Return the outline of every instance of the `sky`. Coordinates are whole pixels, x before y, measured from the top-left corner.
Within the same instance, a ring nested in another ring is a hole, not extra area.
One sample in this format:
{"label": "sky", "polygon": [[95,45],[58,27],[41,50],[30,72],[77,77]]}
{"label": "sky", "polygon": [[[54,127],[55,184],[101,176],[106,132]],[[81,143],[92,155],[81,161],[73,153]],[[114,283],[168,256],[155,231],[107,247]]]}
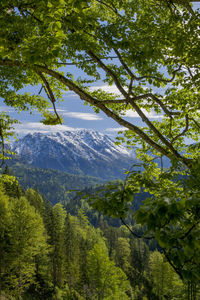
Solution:
{"label": "sky", "polygon": [[[34,111],[31,115],[29,112],[22,112],[18,113],[13,108],[5,106],[2,99],[0,99],[0,111],[6,111],[10,116],[19,120],[22,123],[15,125],[15,132],[21,137],[29,133],[36,132],[52,132],[59,131],[74,130],[80,128],[92,129],[103,133],[108,135],[112,137],[116,136],[118,131],[125,129],[113,120],[109,118],[102,112],[98,113],[98,114],[94,112],[93,108],[88,105],[84,105],[84,102],[74,93],[70,91],[66,93],[64,90],[63,97],[63,101],[56,104],[57,110],[59,114],[63,117],[64,121],[63,125],[49,126],[44,125],[40,122],[42,118],[41,114]],[[136,112],[129,110],[126,115],[126,119],[130,122],[136,125],[143,125]],[[98,87],[110,92],[115,92],[118,90],[114,87],[109,87],[104,84],[98,85]],[[29,87],[27,90],[33,93],[39,92],[40,87],[32,88]],[[150,116],[152,120],[159,117],[149,113],[149,118]],[[54,111],[51,108],[50,111]],[[91,88],[96,88],[96,86]]]}
{"label": "sky", "polygon": [[[103,112],[95,113],[92,107],[83,103],[85,102],[78,97],[73,91],[63,91],[63,98],[61,102],[56,103],[56,107],[58,112],[64,120],[63,125],[48,126],[41,123],[42,117],[40,113],[34,111],[30,114],[29,112],[16,112],[14,108],[8,107],[3,103],[3,99],[0,98],[0,111],[5,111],[12,117],[18,120],[22,124],[15,124],[15,132],[18,138],[20,138],[29,133],[38,132],[46,133],[59,131],[74,130],[81,128],[92,129],[108,135],[114,138],[117,136],[118,131],[125,130],[125,128],[121,126],[112,119],[107,117]],[[108,86],[100,80],[91,87],[91,91],[100,88],[108,92],[114,93],[119,95],[119,92],[115,86]],[[73,66],[68,66],[66,67],[60,68],[60,71],[73,73],[75,79],[80,76],[83,78],[87,78],[85,73]],[[126,116],[126,120],[140,126],[144,125],[135,111],[128,110]],[[29,86],[21,90],[21,93],[25,92],[29,92],[32,94],[37,94],[42,86]],[[152,120],[159,117],[152,114],[147,114]],[[41,95],[46,97],[46,93],[42,92]],[[53,108],[49,110],[53,112]],[[102,79],[104,74],[102,72]]]}

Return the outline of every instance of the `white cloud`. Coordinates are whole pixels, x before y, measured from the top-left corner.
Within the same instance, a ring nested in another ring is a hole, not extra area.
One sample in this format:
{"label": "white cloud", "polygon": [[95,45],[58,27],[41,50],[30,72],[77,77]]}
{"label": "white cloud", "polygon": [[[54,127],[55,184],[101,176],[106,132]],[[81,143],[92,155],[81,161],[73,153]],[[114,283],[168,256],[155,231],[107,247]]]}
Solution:
{"label": "white cloud", "polygon": [[[59,113],[65,112],[67,110],[56,108],[56,111]],[[52,109],[47,109],[51,112],[55,112],[54,111],[53,107]]]}
{"label": "white cloud", "polygon": [[[93,86],[89,87],[90,91],[94,91],[98,89],[101,89],[105,91],[106,92],[113,93],[118,95],[122,95],[121,94],[118,89],[115,85],[110,86],[103,84],[105,85],[101,85]],[[74,97],[79,97],[75,92],[68,90],[70,91],[62,91],[63,93],[63,98]]]}
{"label": "white cloud", "polygon": [[0,110],[1,112],[5,112],[9,113],[17,111],[12,107],[4,106],[0,106]]}
{"label": "white cloud", "polygon": [[[62,116],[66,117],[79,119],[83,120],[92,121],[102,120],[104,119],[97,114],[93,113],[76,112],[72,112],[62,109],[56,109],[57,112]],[[50,112],[54,112],[54,109],[49,109]]]}
{"label": "white cloud", "polygon": [[79,96],[73,92],[69,91],[68,93],[67,91],[63,93],[63,98],[66,99],[64,98],[69,98],[76,97],[78,100]]}
{"label": "white cloud", "polygon": [[126,127],[119,127],[117,128],[108,128],[104,131],[109,132],[116,132],[128,130]]}
{"label": "white cloud", "polygon": [[[140,117],[136,111],[131,110],[127,110],[125,116],[131,118],[140,118]],[[150,112],[150,113],[144,110],[142,110],[146,116],[147,118],[151,118],[156,119],[164,117],[161,115],[157,115],[152,112]]]}
{"label": "white cloud", "polygon": [[94,90],[100,89],[104,90],[106,92],[113,93],[118,95],[122,95],[121,94],[118,89],[115,85],[110,86],[106,85],[101,85],[99,86],[91,86],[90,89],[92,91],[96,91]]}
{"label": "white cloud", "polygon": [[62,115],[67,117],[80,119],[84,120],[91,121],[103,120],[103,118],[96,114],[91,113],[75,112],[66,112],[62,113]]}
{"label": "white cloud", "polygon": [[69,130],[71,131],[75,130],[75,128],[69,127],[65,125],[55,125],[51,126],[49,125],[45,125],[39,122],[24,122],[26,123],[18,124],[15,127],[15,132],[18,134],[26,134],[36,132],[47,133],[52,132],[65,131]]}

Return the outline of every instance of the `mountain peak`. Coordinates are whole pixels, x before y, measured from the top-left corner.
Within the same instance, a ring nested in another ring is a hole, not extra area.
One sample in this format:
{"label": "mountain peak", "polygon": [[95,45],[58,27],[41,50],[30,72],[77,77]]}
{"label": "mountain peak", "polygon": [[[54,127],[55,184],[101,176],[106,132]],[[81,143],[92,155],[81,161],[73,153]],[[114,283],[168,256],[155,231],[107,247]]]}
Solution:
{"label": "mountain peak", "polygon": [[18,141],[14,143],[13,150],[28,163],[31,165],[42,168],[50,168],[70,172],[74,174],[82,174],[110,179],[122,177],[125,169],[129,169],[133,161],[132,153],[124,147],[115,145],[113,140],[108,136],[94,130],[79,129],[71,131],[54,132],[46,134],[37,132],[28,134]]}

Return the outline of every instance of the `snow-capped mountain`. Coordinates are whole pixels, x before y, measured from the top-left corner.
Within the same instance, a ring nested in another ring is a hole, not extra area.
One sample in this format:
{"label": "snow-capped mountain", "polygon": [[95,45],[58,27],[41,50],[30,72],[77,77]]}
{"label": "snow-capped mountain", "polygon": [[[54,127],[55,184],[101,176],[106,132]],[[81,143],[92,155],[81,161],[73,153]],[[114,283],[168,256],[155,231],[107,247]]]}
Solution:
{"label": "snow-capped mountain", "polygon": [[12,149],[14,151],[28,164],[42,168],[47,168],[70,172],[73,174],[83,174],[100,177],[106,179],[110,179],[122,177],[125,170],[129,169],[135,160],[132,153],[122,146],[117,146],[111,138],[103,134],[92,130],[80,129],[80,130],[60,132],[46,134],[38,133],[29,134],[13,144]]}

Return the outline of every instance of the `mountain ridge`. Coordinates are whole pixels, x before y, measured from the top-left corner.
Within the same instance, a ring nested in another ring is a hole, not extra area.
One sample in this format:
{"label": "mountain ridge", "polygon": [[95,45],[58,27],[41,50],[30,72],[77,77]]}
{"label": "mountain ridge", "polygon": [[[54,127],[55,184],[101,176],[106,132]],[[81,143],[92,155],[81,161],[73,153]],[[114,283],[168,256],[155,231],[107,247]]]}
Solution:
{"label": "mountain ridge", "polygon": [[59,132],[45,134],[37,132],[29,134],[20,139],[12,145],[12,150],[18,154],[29,165],[41,168],[58,170],[71,173],[97,177],[109,180],[113,179],[122,178],[124,177],[124,171],[130,169],[131,166],[136,160],[132,152],[128,150],[123,146],[117,146],[111,138],[106,135],[93,130],[79,129],[79,130]]}

